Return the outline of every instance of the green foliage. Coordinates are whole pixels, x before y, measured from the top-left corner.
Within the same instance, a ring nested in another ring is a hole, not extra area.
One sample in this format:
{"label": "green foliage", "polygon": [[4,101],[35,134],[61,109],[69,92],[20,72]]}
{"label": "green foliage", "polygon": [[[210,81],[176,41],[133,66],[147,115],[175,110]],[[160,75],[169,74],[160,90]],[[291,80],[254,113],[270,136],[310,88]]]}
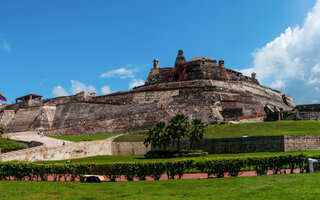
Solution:
{"label": "green foliage", "polygon": [[190,124],[188,121],[188,117],[182,114],[177,114],[177,115],[170,119],[169,123],[167,127],[168,128],[168,132],[171,138],[173,146],[174,146],[175,139],[176,140],[178,141],[177,147],[178,145],[178,152],[180,149],[180,139],[188,135]]}
{"label": "green foliage", "polygon": [[1,138],[0,136],[0,144],[1,152],[4,153],[17,150],[21,149],[26,148],[26,145],[24,143],[18,142],[17,141],[6,138]]}
{"label": "green foliage", "polygon": [[0,138],[2,134],[5,134],[6,126],[2,124],[0,124]]}
{"label": "green foliage", "polygon": [[298,155],[276,156],[249,157],[247,158],[227,158],[196,160],[192,159],[174,160],[159,162],[114,163],[98,164],[49,164],[18,162],[4,162],[0,163],[0,180],[8,179],[10,176],[16,180],[21,180],[25,179],[32,180],[38,180],[47,181],[49,176],[53,175],[55,181],[60,181],[63,176],[65,180],[75,181],[76,179],[83,180],[83,175],[88,174],[96,174],[106,176],[110,181],[114,181],[123,175],[130,181],[134,179],[145,180],[147,176],[151,177],[155,180],[159,180],[162,174],[166,173],[169,179],[174,179],[176,175],[180,178],[186,173],[197,170],[208,174],[208,176],[215,175],[218,177],[224,177],[227,173],[231,176],[237,176],[242,171],[250,169],[254,169],[258,175],[264,175],[268,170],[272,170],[276,173],[278,173],[283,169],[291,169],[291,173],[293,173],[293,169],[298,168],[303,169],[306,163],[306,156],[302,154]]}
{"label": "green foliage", "polygon": [[196,119],[198,118],[192,120],[191,127],[189,132],[188,135],[190,142],[190,149],[192,149],[193,143],[195,141],[199,141],[203,140],[204,135],[205,133],[205,128],[207,126],[203,123],[201,119]]}
{"label": "green foliage", "polygon": [[164,151],[166,148],[170,143],[171,139],[169,133],[168,135],[168,130],[166,126],[165,122],[159,122],[155,125],[156,126],[152,128],[147,132],[147,136],[145,139],[144,143],[147,147],[150,143],[153,147],[158,147],[161,149],[162,146]]}
{"label": "green foliage", "polygon": [[206,125],[199,119],[194,119],[191,124],[188,122],[188,118],[182,114],[178,114],[170,119],[168,126],[163,122],[159,122],[152,128],[147,132],[144,142],[145,145],[148,146],[151,144],[154,148],[159,147],[160,150],[162,147],[165,152],[167,147],[172,141],[173,148],[176,140],[177,140],[178,152],[180,152],[180,140],[185,137],[188,136],[190,140],[190,149],[192,149],[193,142],[202,140],[205,132]]}

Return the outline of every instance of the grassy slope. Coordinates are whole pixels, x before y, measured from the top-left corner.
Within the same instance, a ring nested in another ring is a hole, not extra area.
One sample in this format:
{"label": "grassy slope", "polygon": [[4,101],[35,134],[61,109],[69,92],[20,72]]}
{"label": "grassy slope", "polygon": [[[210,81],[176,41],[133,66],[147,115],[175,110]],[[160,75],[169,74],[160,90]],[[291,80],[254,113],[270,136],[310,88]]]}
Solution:
{"label": "grassy slope", "polygon": [[[157,159],[147,159],[142,155],[132,155],[112,156],[108,155],[104,156],[98,156],[76,159],[71,159],[72,163],[105,163],[126,162],[138,162],[159,161],[176,160],[191,159],[200,160],[204,159],[217,158],[231,158],[229,157],[235,158],[240,157],[240,158],[256,156],[267,156],[288,155],[293,155],[302,154],[302,153],[308,156],[316,155],[320,155],[320,150],[318,151],[308,151],[286,152],[270,152],[250,153],[228,154],[210,154],[206,156],[202,157],[182,158],[173,158],[167,159],[169,158]],[[65,163],[69,160],[62,160],[60,161],[41,161],[44,163]],[[35,161],[38,162],[40,161]]]}
{"label": "grassy slope", "polygon": [[[289,135],[301,135],[316,134],[320,134],[320,121],[284,121],[282,122],[266,122],[250,123],[230,124],[209,126],[206,130],[205,138],[228,138],[241,137],[245,135],[248,136],[266,136]],[[142,142],[145,136],[132,134],[133,135],[126,135],[118,137],[115,141],[120,142],[133,141],[138,142]]]}
{"label": "grassy slope", "polygon": [[16,150],[22,149],[26,147],[26,145],[22,143],[12,140],[3,138],[0,137],[0,144],[1,152],[3,153]]}
{"label": "grassy slope", "polygon": [[250,136],[265,136],[288,135],[297,135],[320,134],[320,121],[284,121],[282,122],[268,122],[248,123],[232,124],[220,125],[212,126],[207,128],[207,133],[206,138],[222,138],[241,137],[245,135]]}
{"label": "grassy slope", "polygon": [[70,141],[75,142],[79,142],[87,140],[101,140],[106,139],[113,136],[118,135],[120,134],[101,134],[99,135],[91,135],[75,136],[47,136],[50,137],[58,139]]}
{"label": "grassy slope", "polygon": [[44,182],[22,181],[0,181],[0,188],[1,198],[6,199],[17,199],[21,200],[38,199],[128,199],[184,199],[208,199],[268,199],[272,200],[287,199],[293,200],[298,199],[318,199],[320,195],[320,173],[314,173],[312,174],[297,174],[275,175],[251,177],[225,178],[219,178],[199,180],[198,179],[180,180],[150,181],[120,182],[110,182],[97,184],[93,183],[69,182]]}

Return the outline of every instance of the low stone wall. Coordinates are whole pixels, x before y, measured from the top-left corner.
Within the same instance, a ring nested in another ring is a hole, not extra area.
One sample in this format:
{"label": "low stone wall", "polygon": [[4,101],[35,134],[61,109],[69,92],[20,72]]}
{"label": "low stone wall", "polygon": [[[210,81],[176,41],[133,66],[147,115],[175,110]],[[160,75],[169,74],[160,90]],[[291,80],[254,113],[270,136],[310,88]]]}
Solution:
{"label": "low stone wall", "polygon": [[320,150],[320,135],[294,135],[292,136],[284,136],[285,151],[303,151],[316,150]]}
{"label": "low stone wall", "polygon": [[99,140],[101,141],[80,142],[54,148],[48,148],[44,146],[37,147],[6,153],[0,155],[0,161],[10,161],[15,160],[26,161],[30,162],[42,160],[62,160],[80,158],[102,155],[111,155],[111,145],[112,141],[108,140]]}
{"label": "low stone wall", "polygon": [[135,155],[144,154],[151,150],[151,146],[147,147],[142,143],[144,142],[112,142],[112,148],[111,146],[112,151],[112,155]]}

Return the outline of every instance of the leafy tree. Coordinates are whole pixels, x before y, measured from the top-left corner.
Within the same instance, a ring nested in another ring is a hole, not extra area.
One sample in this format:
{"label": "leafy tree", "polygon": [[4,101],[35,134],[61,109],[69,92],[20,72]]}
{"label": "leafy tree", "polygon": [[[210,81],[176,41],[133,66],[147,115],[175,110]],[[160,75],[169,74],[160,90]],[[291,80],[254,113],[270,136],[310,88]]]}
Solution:
{"label": "leafy tree", "polygon": [[192,120],[190,131],[189,134],[188,134],[190,142],[190,149],[192,149],[194,140],[195,141],[199,141],[203,140],[204,132],[205,134],[205,129],[206,125],[203,123],[201,119],[196,119],[198,118]]}
{"label": "leafy tree", "polygon": [[190,124],[188,121],[188,117],[182,114],[177,114],[177,115],[170,119],[168,127],[168,132],[172,139],[172,144],[174,148],[174,143],[177,139],[178,151],[180,151],[180,139],[188,135]]}

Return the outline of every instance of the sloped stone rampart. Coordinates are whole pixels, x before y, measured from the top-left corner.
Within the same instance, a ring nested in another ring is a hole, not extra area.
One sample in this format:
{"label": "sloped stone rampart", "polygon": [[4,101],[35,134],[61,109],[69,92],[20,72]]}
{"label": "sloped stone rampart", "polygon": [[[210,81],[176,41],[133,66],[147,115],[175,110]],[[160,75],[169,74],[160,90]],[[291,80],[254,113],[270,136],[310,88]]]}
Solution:
{"label": "sloped stone rampart", "polygon": [[112,141],[116,136],[104,140],[94,141],[82,142],[74,143],[63,146],[57,147],[49,147],[49,148],[44,145],[37,147],[6,153],[0,154],[0,161],[9,161],[16,160],[32,162],[36,161],[55,160],[63,160],[81,158],[93,156],[104,155],[112,155],[112,150],[111,152],[112,144],[111,146]]}

